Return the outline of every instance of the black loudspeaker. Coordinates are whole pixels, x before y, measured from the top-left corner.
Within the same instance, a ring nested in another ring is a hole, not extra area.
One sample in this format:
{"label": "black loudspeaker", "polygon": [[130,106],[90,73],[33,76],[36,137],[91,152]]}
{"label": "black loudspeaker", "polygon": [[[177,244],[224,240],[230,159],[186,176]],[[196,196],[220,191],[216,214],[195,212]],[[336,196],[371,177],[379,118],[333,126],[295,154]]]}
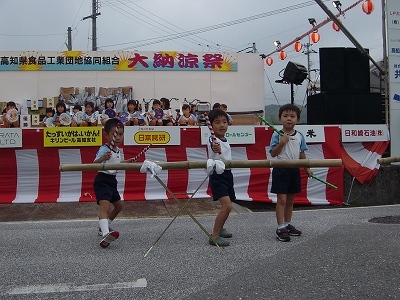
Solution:
{"label": "black loudspeaker", "polygon": [[322,92],[333,93],[344,92],[346,91],[345,60],[345,48],[319,48],[320,72],[320,89]]}
{"label": "black loudspeaker", "polygon": [[[365,56],[356,48],[320,48],[319,54],[320,60],[320,86],[322,92],[331,93],[368,93],[370,89],[369,58]],[[364,50],[368,52],[368,48]]]}
{"label": "black loudspeaker", "polygon": [[381,95],[378,93],[355,93],[351,94],[339,93],[322,93],[318,94],[312,95],[307,98],[307,123],[311,125],[340,124],[384,124],[384,116]]}
{"label": "black loudspeaker", "polygon": [[[354,48],[346,48],[346,58],[347,80],[347,91],[351,93],[368,93],[370,90],[370,72],[369,61],[368,57],[362,54],[358,49]],[[368,49],[365,50],[368,52]]]}
{"label": "black loudspeaker", "polygon": [[302,83],[307,77],[308,73],[306,68],[302,65],[289,61],[284,71],[283,80],[289,83],[292,83],[298,85]]}

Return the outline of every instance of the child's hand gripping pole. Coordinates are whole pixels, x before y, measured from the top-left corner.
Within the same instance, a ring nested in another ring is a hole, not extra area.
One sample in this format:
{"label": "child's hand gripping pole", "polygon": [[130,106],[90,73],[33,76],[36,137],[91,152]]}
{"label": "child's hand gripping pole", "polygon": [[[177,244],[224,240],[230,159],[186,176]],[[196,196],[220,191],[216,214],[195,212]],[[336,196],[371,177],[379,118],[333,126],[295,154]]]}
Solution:
{"label": "child's hand gripping pole", "polygon": [[[204,115],[206,122],[207,125],[210,131],[211,136],[214,142],[216,142],[216,137],[213,129],[211,124],[207,113],[204,114]],[[217,153],[221,155],[221,152],[219,152]]]}
{"label": "child's hand gripping pole", "polygon": [[263,117],[259,116],[258,117],[261,121],[272,129],[278,134],[281,136],[283,136],[283,133],[279,131],[276,127],[264,119]]}

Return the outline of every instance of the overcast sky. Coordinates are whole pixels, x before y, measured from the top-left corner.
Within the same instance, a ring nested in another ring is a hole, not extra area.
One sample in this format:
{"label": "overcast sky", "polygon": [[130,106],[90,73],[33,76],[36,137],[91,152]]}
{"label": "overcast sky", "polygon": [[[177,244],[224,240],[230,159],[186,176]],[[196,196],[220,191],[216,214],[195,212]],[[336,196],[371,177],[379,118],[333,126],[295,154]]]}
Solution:
{"label": "overcast sky", "polygon": [[[283,1],[267,0],[99,0],[97,24],[97,45],[99,50],[110,51],[119,50],[160,51],[174,50],[184,52],[223,51],[235,52],[251,47],[254,42],[258,52],[267,54],[275,50],[274,41],[279,39],[283,46],[312,28],[307,18],[315,18],[318,24],[328,17],[315,1],[287,0]],[[90,19],[82,20],[92,14],[92,0],[0,0],[0,52],[9,51],[66,51],[67,28],[72,27],[72,42],[73,50],[87,51],[92,49],[92,28]],[[374,0],[375,10],[370,16],[363,12],[360,4],[348,11],[342,19],[344,25],[364,48],[368,48],[373,59],[377,61],[381,60],[383,55],[381,2]],[[290,86],[274,83],[279,77],[279,73],[290,60],[307,66],[307,56],[300,52],[296,53],[290,46],[286,51],[288,55],[285,61],[279,60],[277,54],[271,55],[275,62],[271,67],[265,66],[266,86],[266,104],[282,104],[290,102]],[[334,31],[330,23],[319,29],[321,40],[311,48],[317,52],[320,47],[354,47],[343,33]],[[296,88],[295,102],[301,105],[305,97],[305,84]],[[310,56],[312,65],[310,69],[319,69],[318,53]],[[357,0],[341,0],[343,10],[355,3]],[[338,12],[328,0],[323,2],[334,14]],[[195,31],[200,32],[173,39],[177,34]],[[300,42],[307,43],[309,38],[305,38]],[[311,74],[312,79],[319,74]]]}

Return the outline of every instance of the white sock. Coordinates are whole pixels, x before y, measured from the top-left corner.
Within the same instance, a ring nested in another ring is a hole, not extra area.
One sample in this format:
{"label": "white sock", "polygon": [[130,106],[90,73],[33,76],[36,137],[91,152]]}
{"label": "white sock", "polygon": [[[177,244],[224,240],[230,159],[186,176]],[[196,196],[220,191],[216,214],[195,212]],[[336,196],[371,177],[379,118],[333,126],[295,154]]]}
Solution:
{"label": "white sock", "polygon": [[103,237],[109,233],[109,231],[108,220],[106,219],[100,219],[99,221],[99,225],[101,229]]}
{"label": "white sock", "polygon": [[279,229],[283,229],[287,226],[284,224],[279,224],[277,228]]}
{"label": "white sock", "polygon": [[284,226],[287,227],[290,223],[291,222],[284,222]]}

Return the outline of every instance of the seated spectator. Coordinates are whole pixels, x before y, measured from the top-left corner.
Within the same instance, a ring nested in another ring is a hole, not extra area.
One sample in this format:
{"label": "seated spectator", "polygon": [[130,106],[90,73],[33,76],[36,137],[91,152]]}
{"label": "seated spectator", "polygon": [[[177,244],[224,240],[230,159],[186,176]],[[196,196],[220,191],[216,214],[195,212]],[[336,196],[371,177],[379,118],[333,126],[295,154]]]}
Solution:
{"label": "seated spectator", "polygon": [[171,126],[173,125],[172,118],[173,118],[171,109],[170,108],[170,103],[169,99],[165,98],[161,98],[160,100],[161,104],[161,108],[163,109],[163,121],[162,119],[163,124],[161,125],[166,126]]}
{"label": "seated spectator", "polygon": [[225,104],[221,104],[220,107],[220,109],[224,111],[227,114],[228,118],[228,123],[229,127],[231,124],[232,126],[233,120],[230,114],[227,113],[227,105]]}
{"label": "seated spectator", "polygon": [[114,102],[111,98],[107,98],[105,101],[105,109],[103,112],[103,116],[106,115],[108,116],[106,117],[100,117],[101,123],[104,127],[105,122],[110,118],[116,118],[117,116],[117,115],[114,108]]}
{"label": "seated spectator", "polygon": [[189,104],[183,104],[182,107],[182,115],[178,120],[179,127],[180,126],[193,126],[197,125],[197,118],[190,112],[191,110]]}
{"label": "seated spectator", "polygon": [[[81,122],[82,122],[83,113],[81,113],[82,111],[82,107],[80,105],[76,104],[73,108],[73,113],[72,117],[71,126],[74,127],[80,126]],[[81,114],[82,114],[81,117],[80,114]],[[78,113],[79,111],[79,114]]]}
{"label": "seated spectator", "polygon": [[67,109],[66,106],[64,102],[58,102],[55,109],[56,109],[55,113],[53,117],[53,125],[57,127],[64,126],[70,126],[68,125],[62,124],[60,117],[63,113],[67,113]]}
{"label": "seated spectator", "polygon": [[161,104],[160,100],[155,99],[153,102],[152,110],[147,113],[148,115],[149,120],[150,124],[148,125],[157,126],[162,126],[163,124],[163,115],[164,115],[162,107],[161,109]]}
{"label": "seated spectator", "polygon": [[[2,112],[3,127],[6,128],[16,128],[20,126],[18,112],[15,102],[11,101],[9,101],[6,105],[6,106]],[[10,112],[11,110],[15,110],[13,115],[11,119],[10,117]]]}
{"label": "seated spectator", "polygon": [[212,110],[216,109],[220,109],[221,104],[217,102],[217,103],[214,104],[212,108]]}
{"label": "seated spectator", "polygon": [[129,100],[127,103],[127,113],[129,113],[129,115],[128,120],[123,124],[126,126],[142,126],[146,124],[145,121],[144,117],[139,113],[138,108],[138,101],[136,100]]}
{"label": "seated spectator", "polygon": [[45,113],[46,111],[46,115],[43,119],[39,124],[42,127],[54,127],[53,121],[54,113],[54,109],[51,107],[47,107]]}
{"label": "seated spectator", "polygon": [[94,103],[90,101],[85,104],[85,111],[83,115],[83,119],[81,125],[82,126],[97,126],[98,124],[98,113],[94,108]]}

